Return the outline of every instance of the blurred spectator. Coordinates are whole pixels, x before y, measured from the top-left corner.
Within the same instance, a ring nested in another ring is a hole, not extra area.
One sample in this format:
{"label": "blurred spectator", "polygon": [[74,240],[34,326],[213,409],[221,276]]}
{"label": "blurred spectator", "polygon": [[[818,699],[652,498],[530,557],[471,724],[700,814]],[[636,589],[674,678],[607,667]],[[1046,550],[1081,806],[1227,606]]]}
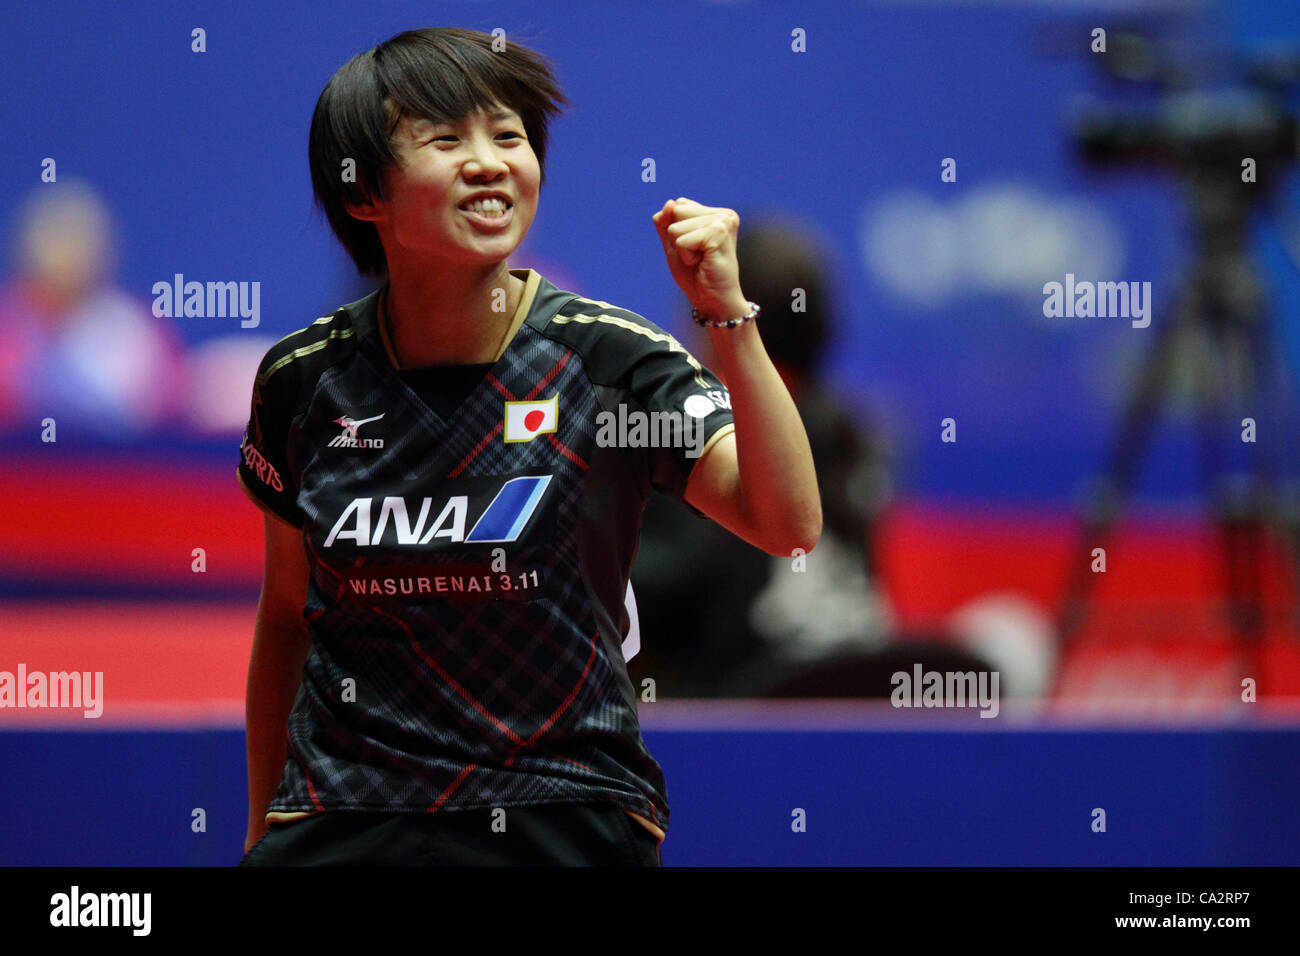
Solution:
{"label": "blurred spectator", "polygon": [[[763,309],[758,324],[765,346],[795,400],[809,436],[821,493],[824,519],[821,539],[800,573],[791,557],[771,557],[667,498],[654,496],[646,511],[640,552],[632,573],[643,637],[641,655],[630,663],[637,674],[655,678],[660,693],[671,696],[760,696],[792,671],[847,652],[868,652],[888,642],[893,623],[885,597],[878,588],[871,524],[888,495],[888,482],[880,443],[859,414],[847,408],[817,380],[818,366],[834,325],[824,253],[818,242],[788,221],[770,221],[741,227],[738,246],[742,290]],[[701,341],[686,346],[714,368],[709,341]],[[796,311],[795,290],[803,290],[802,311]]]}
{"label": "blurred spectator", "polygon": [[154,318],[148,303],[128,295],[111,284],[115,261],[110,214],[91,187],[80,183],[60,183],[38,186],[24,206],[15,236],[16,277],[0,288],[0,333],[6,345],[0,356],[0,431],[38,433],[43,418],[55,418],[60,437],[68,431],[116,440],[133,438],[162,424],[175,410],[184,358],[179,337],[168,321]]}

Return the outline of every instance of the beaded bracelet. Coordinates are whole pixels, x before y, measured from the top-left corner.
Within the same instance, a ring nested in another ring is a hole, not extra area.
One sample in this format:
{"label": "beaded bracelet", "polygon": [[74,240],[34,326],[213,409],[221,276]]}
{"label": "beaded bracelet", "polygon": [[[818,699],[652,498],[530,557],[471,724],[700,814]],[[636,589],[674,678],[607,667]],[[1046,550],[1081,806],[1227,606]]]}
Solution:
{"label": "beaded bracelet", "polygon": [[742,317],[718,321],[707,320],[695,307],[691,308],[691,315],[696,324],[702,327],[717,328],[733,328],[739,325],[752,320],[757,317],[760,311],[759,305],[749,300],[750,312]]}

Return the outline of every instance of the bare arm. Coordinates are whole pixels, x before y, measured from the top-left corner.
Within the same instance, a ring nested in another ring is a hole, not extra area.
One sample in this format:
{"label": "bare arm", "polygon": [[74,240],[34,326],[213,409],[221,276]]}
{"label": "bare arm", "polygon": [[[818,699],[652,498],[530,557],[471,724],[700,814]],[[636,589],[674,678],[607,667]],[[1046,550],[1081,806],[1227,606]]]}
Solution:
{"label": "bare arm", "polygon": [[302,615],[309,573],[300,530],[268,512],[264,515],[265,571],[258,607],[246,691],[246,732],[249,791],[249,816],[245,852],[256,843],[266,831],[265,815],[279,783],[286,758],[286,726],[310,646],[307,627]]}
{"label": "bare arm", "polygon": [[[684,494],[687,501],[735,534],[769,554],[789,557],[796,548],[811,552],[821,534],[822,516],[817,481],[807,435],[792,399],[761,343],[756,325],[746,324],[734,329],[713,330],[712,336],[720,361],[720,371],[731,395],[735,432],[720,439],[693,468]],[[730,315],[744,315],[749,304],[740,301],[731,308]]]}
{"label": "bare arm", "polygon": [[[757,324],[744,324],[731,329],[711,329],[711,337],[720,360],[719,371],[731,395],[735,432],[718,440],[692,470],[685,492],[686,501],[743,539],[771,554],[788,556],[796,549],[811,551],[820,536],[822,521],[821,503],[808,438],[793,401],[761,342]],[[708,320],[723,320],[743,316],[750,308],[741,290],[735,249],[740,217],[731,209],[705,206],[688,199],[669,200],[653,217],[671,273],[687,297]]]}

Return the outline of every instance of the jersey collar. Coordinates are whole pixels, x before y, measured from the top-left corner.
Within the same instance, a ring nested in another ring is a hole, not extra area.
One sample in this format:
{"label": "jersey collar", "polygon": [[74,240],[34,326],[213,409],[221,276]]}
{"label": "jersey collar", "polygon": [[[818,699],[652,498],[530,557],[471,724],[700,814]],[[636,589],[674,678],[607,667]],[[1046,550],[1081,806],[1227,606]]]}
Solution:
{"label": "jersey collar", "polygon": [[[378,320],[378,309],[381,296],[389,287],[386,280],[381,286],[366,296],[342,307],[350,316],[359,339],[367,339],[373,336],[381,338]],[[525,281],[525,288],[505,342],[505,349],[531,313],[539,291],[545,281],[541,274],[532,269],[509,269],[511,274]]]}

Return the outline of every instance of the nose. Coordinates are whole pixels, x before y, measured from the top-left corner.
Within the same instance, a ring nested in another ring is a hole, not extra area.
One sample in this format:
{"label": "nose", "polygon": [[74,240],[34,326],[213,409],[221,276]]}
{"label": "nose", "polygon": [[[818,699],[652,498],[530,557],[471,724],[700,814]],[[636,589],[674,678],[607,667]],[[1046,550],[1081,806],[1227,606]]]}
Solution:
{"label": "nose", "polygon": [[476,135],[472,139],[469,151],[464,167],[466,175],[475,178],[496,178],[508,171],[508,165],[498,151],[490,135]]}

